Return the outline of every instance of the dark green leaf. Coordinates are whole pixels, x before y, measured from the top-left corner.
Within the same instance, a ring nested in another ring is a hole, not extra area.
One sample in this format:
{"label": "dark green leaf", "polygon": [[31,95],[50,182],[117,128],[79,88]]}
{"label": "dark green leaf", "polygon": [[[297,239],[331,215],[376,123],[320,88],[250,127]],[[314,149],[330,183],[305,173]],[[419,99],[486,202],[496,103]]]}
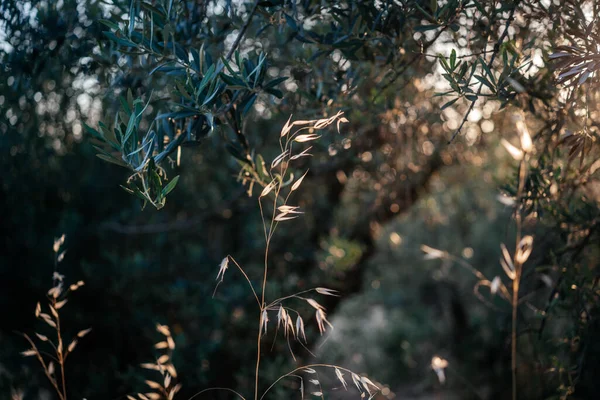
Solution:
{"label": "dark green leaf", "polygon": [[292,17],[287,14],[284,14],[288,26],[294,31],[298,31],[298,29],[297,25],[295,21]]}
{"label": "dark green leaf", "polygon": [[287,77],[281,77],[272,80],[264,85],[264,89],[266,89],[274,87],[279,84],[287,80],[289,78]]}
{"label": "dark green leaf", "polygon": [[120,160],[116,159],[112,157],[107,156],[103,154],[97,154],[96,156],[101,159],[110,163],[111,163],[124,167],[128,167],[128,165],[124,162]]}
{"label": "dark green leaf", "polygon": [[485,62],[482,58],[479,58],[480,63],[483,69],[488,76],[490,81],[495,85],[496,83],[495,78],[492,72],[489,68]]}
{"label": "dark green leaf", "polygon": [[474,75],[475,80],[476,79],[484,85],[488,87],[490,90],[495,91],[495,87],[485,78],[482,76],[478,75]]}
{"label": "dark green leaf", "polygon": [[98,21],[111,29],[115,31],[119,31],[120,28],[119,28],[118,24],[115,23],[111,21],[103,19],[102,19]]}
{"label": "dark green leaf", "polygon": [[459,98],[456,98],[447,102],[443,105],[441,106],[441,110],[443,110],[451,106],[459,100]]}
{"label": "dark green leaf", "polygon": [[166,197],[175,187],[177,184],[180,177],[179,175],[175,177],[162,189],[161,193],[162,197]]}

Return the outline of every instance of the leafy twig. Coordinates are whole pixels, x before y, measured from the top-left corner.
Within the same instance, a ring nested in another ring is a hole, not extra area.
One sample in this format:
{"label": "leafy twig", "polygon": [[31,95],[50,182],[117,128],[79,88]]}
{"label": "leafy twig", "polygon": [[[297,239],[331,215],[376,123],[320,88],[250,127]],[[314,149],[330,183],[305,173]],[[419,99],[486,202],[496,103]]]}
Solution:
{"label": "leafy twig", "polygon": [[[487,68],[490,70],[497,56],[501,45],[506,37],[507,37],[510,25],[513,21],[515,12],[519,4],[520,0],[516,0],[513,7],[510,12],[509,16],[506,22],[504,31],[494,46],[494,49],[490,60],[487,64]],[[450,144],[461,131],[469,116],[472,111],[477,100],[480,95],[484,85],[483,82],[481,82],[477,91],[475,99],[471,101],[471,103],[457,130],[454,133],[448,142]]]}

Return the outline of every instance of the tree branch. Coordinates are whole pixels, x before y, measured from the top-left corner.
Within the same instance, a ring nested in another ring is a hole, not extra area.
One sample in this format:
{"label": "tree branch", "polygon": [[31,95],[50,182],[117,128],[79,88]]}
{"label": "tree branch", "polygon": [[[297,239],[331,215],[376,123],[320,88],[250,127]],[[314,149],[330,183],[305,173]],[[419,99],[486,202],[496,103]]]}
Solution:
{"label": "tree branch", "polygon": [[259,0],[255,0],[253,6],[252,10],[251,10],[247,20],[240,31],[233,44],[226,56],[226,59],[229,60],[238,46],[248,27],[253,17],[256,12],[258,6]]}
{"label": "tree branch", "polygon": [[[520,1],[518,0],[514,2],[514,7],[511,9],[510,14],[505,24],[505,28],[502,34],[494,46],[491,59],[487,64],[487,68],[491,70],[496,57],[498,55],[499,49],[502,43],[508,34],[509,27],[513,20],[515,12],[518,6]],[[454,133],[448,143],[451,143],[455,138],[461,131],[469,116],[473,109],[475,104],[479,97],[484,86],[482,81],[479,86],[477,91],[475,100],[472,100],[467,112],[463,118],[461,123],[457,130]]]}

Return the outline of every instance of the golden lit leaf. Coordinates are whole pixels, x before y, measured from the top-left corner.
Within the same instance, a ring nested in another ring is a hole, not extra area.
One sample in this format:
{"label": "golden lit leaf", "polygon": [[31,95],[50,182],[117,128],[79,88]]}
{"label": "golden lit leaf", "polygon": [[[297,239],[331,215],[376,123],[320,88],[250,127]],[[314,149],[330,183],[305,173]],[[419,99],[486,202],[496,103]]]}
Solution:
{"label": "golden lit leaf", "polygon": [[284,329],[285,327],[285,319],[287,314],[285,308],[280,304],[277,317],[278,321],[277,326],[278,328],[283,320],[284,323]]}
{"label": "golden lit leaf", "polygon": [[263,335],[267,333],[267,327],[269,319],[268,317],[268,313],[266,309],[265,308],[262,312],[261,317],[261,323],[263,331]]}
{"label": "golden lit leaf", "polygon": [[47,293],[47,295],[54,298],[54,299],[58,298],[61,293],[61,289],[60,286],[58,286],[51,288]]}
{"label": "golden lit leaf", "polygon": [[495,276],[490,285],[490,290],[492,295],[495,295],[500,287],[501,281],[499,276]]}
{"label": "golden lit leaf", "polygon": [[502,254],[503,256],[500,261],[501,261],[501,265],[503,268],[508,277],[513,281],[516,277],[515,268],[511,257],[509,252],[505,245],[501,243]]}
{"label": "golden lit leaf", "polygon": [[148,380],[145,380],[145,382],[150,388],[155,389],[161,389],[162,387],[159,383],[152,381]]}
{"label": "golden lit leaf", "polygon": [[48,338],[45,336],[38,333],[35,333],[37,337],[41,340],[45,342],[46,341],[48,341]]}
{"label": "golden lit leaf", "polygon": [[279,206],[277,209],[283,213],[296,214],[303,214],[303,212],[297,210],[300,208],[297,206],[281,205],[283,206]]}
{"label": "golden lit leaf", "polygon": [[506,206],[512,206],[515,204],[515,200],[514,197],[511,197],[501,194],[497,196],[497,200],[502,204]]}
{"label": "golden lit leaf", "polygon": [[92,328],[89,328],[78,332],[77,335],[79,338],[83,338],[85,336],[90,332],[91,332]]}
{"label": "golden lit leaf", "polygon": [[431,364],[432,368],[447,368],[448,364],[448,361],[438,356],[434,356],[432,359]]}
{"label": "golden lit leaf", "polygon": [[361,379],[361,381],[365,389],[371,394],[371,392],[369,386],[369,385],[379,389],[378,386],[373,383],[369,378],[362,376]]}
{"label": "golden lit leaf", "polygon": [[352,379],[355,385],[360,392],[362,392],[363,391],[362,386],[362,382],[361,384],[360,378],[356,373],[352,373]]}
{"label": "golden lit leaf", "polygon": [[443,359],[438,356],[434,356],[432,359],[431,363],[431,367],[436,373],[441,384],[444,384],[445,380],[445,374],[444,369],[447,368],[448,364],[447,360]]}
{"label": "golden lit leaf", "polygon": [[260,197],[263,197],[270,193],[276,185],[276,180],[274,180],[268,184],[262,191],[260,195]]}
{"label": "golden lit leaf", "polygon": [[329,325],[329,327],[333,329],[333,325],[326,319],[326,313],[322,310],[324,309],[317,309],[315,314],[317,322],[318,327],[321,335],[325,332],[326,328],[325,327],[325,323]]}
{"label": "golden lit leaf", "polygon": [[56,323],[51,319],[49,315],[42,313],[40,315],[45,322],[50,326],[54,328],[56,328]]}
{"label": "golden lit leaf", "polygon": [[315,290],[317,293],[325,295],[339,297],[338,292],[338,291],[331,289],[321,287],[317,287]]}
{"label": "golden lit leaf", "polygon": [[307,342],[304,325],[304,322],[300,315],[298,315],[297,318],[296,323],[296,327],[297,337],[299,340],[301,336],[304,339],[305,343]]}
{"label": "golden lit leaf", "polygon": [[518,131],[519,130],[521,134],[520,138],[521,142],[521,149],[526,153],[530,152],[533,148],[532,138],[531,138],[530,134],[526,125],[523,121],[520,120],[516,123]]}
{"label": "golden lit leaf", "polygon": [[307,298],[306,301],[314,308],[318,310],[323,309],[325,308],[322,306],[314,300],[309,298]]}
{"label": "golden lit leaf", "polygon": [[299,158],[313,155],[308,152],[312,149],[312,146],[309,146],[308,148],[302,151],[302,152],[291,157],[290,160],[295,160]]}
{"label": "golden lit leaf", "polygon": [[307,175],[308,171],[308,170],[292,185],[291,190],[292,191],[294,191],[299,188],[305,176]]}
{"label": "golden lit leaf", "polygon": [[517,161],[519,161],[523,159],[523,151],[514,146],[509,142],[505,139],[501,139],[501,143],[512,157]]}
{"label": "golden lit leaf", "polygon": [[167,341],[169,349],[171,349],[171,350],[175,348],[175,343],[171,336],[167,337]]}
{"label": "golden lit leaf", "polygon": [[57,302],[54,306],[55,309],[58,310],[64,306],[67,302],[69,300],[65,299],[64,300]]}
{"label": "golden lit leaf", "polygon": [[436,249],[426,245],[421,245],[421,249],[425,254],[424,259],[427,260],[439,259],[444,258],[446,253],[444,251]]}
{"label": "golden lit leaf", "polygon": [[164,325],[157,324],[156,329],[158,332],[165,336],[170,336],[170,331],[168,326]]}
{"label": "golden lit leaf", "polygon": [[[221,262],[219,266],[219,270],[217,275],[216,280],[222,282],[224,278],[224,275],[227,269],[228,269],[229,259],[228,257],[225,257]],[[171,334],[170,333],[166,335],[168,336]]]}
{"label": "golden lit leaf", "polygon": [[63,234],[60,238],[56,238],[53,245],[53,249],[54,253],[57,253],[62,245],[64,244],[65,238],[65,234]]}
{"label": "golden lit leaf", "polygon": [[294,330],[294,325],[291,317],[288,312],[288,314],[286,316],[286,326],[285,333],[287,334],[288,329],[292,334],[293,336],[297,338],[296,336],[296,332]]}
{"label": "golden lit leaf", "polygon": [[304,135],[299,135],[293,140],[299,143],[302,143],[319,139],[321,136],[322,135],[314,134],[302,134]]}
{"label": "golden lit leaf", "polygon": [[337,128],[338,134],[340,131],[340,124],[342,123],[346,123],[350,122],[344,117],[340,118],[339,118],[337,122]]}
{"label": "golden lit leaf", "polygon": [[171,389],[169,393],[168,400],[173,400],[174,397],[181,388],[181,384],[177,384]]}
{"label": "golden lit leaf", "polygon": [[335,368],[336,377],[338,378],[338,379],[342,384],[345,390],[346,389],[347,391],[347,384],[345,380],[341,371],[337,368]]}
{"label": "golden lit leaf", "polygon": [[280,213],[282,214],[278,214],[274,219],[274,220],[279,222],[294,219],[299,217],[297,216],[288,216],[288,213]]}
{"label": "golden lit leaf", "polygon": [[279,155],[272,161],[271,166],[270,168],[273,169],[278,165],[284,160],[288,153],[288,150],[285,150],[284,152]]}
{"label": "golden lit leaf", "polygon": [[166,364],[166,369],[169,374],[174,378],[177,378],[177,372],[175,368],[172,364],[168,364],[167,366]]}
{"label": "golden lit leaf", "polygon": [[520,264],[525,263],[529,257],[532,251],[533,236],[528,235],[523,237],[519,243],[515,256],[515,261]]}
{"label": "golden lit leaf", "polygon": [[291,114],[288,120],[284,126],[281,132],[281,134],[280,136],[282,137],[288,134],[291,129],[293,125],[293,122],[291,125],[290,123],[292,116]]}
{"label": "golden lit leaf", "polygon": [[182,386],[181,384],[176,384],[178,385],[175,385],[172,391],[175,393],[179,392]]}
{"label": "golden lit leaf", "polygon": [[169,356],[167,355],[162,355],[162,356],[158,358],[157,362],[159,363],[157,364],[164,364],[169,361]]}

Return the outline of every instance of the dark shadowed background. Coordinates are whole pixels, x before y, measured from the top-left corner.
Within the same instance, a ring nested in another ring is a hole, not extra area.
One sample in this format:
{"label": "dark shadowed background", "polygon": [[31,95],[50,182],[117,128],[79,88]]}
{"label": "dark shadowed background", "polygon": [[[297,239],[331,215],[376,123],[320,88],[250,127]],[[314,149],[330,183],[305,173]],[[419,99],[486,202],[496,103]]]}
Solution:
{"label": "dark shadowed background", "polygon": [[[242,276],[231,269],[213,298],[220,261],[230,254],[242,265],[253,282],[260,283],[265,242],[257,199],[260,191],[239,179],[245,156],[254,162],[261,155],[268,165],[279,153],[278,135],[287,120],[329,117],[341,109],[349,122],[326,130],[297,170],[310,170],[294,201],[306,214],[281,225],[271,245],[269,296],[274,297],[316,286],[337,289],[342,296],[321,299],[335,328],[321,338],[313,318],[306,324],[310,353],[295,343],[295,363],[284,340],[271,327],[264,343],[261,389],[299,363],[332,362],[367,375],[383,387],[377,398],[436,399],[511,399],[511,306],[471,270],[511,285],[499,262],[502,242],[514,251],[515,235],[514,210],[523,215],[523,234],[534,235],[533,253],[524,267],[518,309],[518,387],[520,399],[593,399],[599,371],[598,316],[599,205],[597,145],[599,123],[597,65],[598,1],[348,1],[197,1],[1,0],[0,9],[0,399],[56,398],[36,359],[20,354],[30,347],[20,333],[51,335],[52,330],[34,315],[37,301],[43,304],[55,270],[64,275],[67,284],[85,281],[60,312],[66,337],[92,326],[65,364],[69,399],[119,399],[146,389],[144,381],[153,375],[139,366],[156,358],[157,323],[169,325],[177,346],[172,357],[183,389],[176,398],[187,399],[206,387],[231,387],[249,396],[253,389],[258,310]],[[150,131],[155,120],[187,139],[161,163],[169,177],[181,177],[160,211],[121,189],[133,171],[102,161],[86,126],[112,125],[129,93],[149,105],[140,119],[139,131]],[[217,62],[235,45],[242,59],[260,60],[259,54],[267,54],[260,82],[251,91],[226,78],[215,108],[198,108],[196,118],[214,118],[214,128],[191,132],[181,85],[194,84],[177,70],[157,69],[163,56],[192,61],[192,48]],[[139,48],[118,42],[139,36],[115,32],[112,22],[125,32],[133,9],[142,35],[169,8],[173,46],[163,45],[164,55],[135,53]],[[523,128],[522,120],[534,140],[523,195],[517,196],[519,162],[501,145],[504,139],[518,147]],[[359,393],[343,391],[333,375],[323,379],[329,398],[357,398]],[[296,382],[278,386],[271,397],[299,396]],[[54,241],[65,234],[64,259],[55,266]],[[443,379],[431,368],[434,356],[447,361]],[[549,55],[558,52],[572,62],[555,65]],[[574,81],[556,81],[556,76],[573,68]],[[268,81],[288,77],[268,89]],[[229,393],[211,394],[212,398],[228,398]],[[171,111],[169,119],[156,117]]]}

